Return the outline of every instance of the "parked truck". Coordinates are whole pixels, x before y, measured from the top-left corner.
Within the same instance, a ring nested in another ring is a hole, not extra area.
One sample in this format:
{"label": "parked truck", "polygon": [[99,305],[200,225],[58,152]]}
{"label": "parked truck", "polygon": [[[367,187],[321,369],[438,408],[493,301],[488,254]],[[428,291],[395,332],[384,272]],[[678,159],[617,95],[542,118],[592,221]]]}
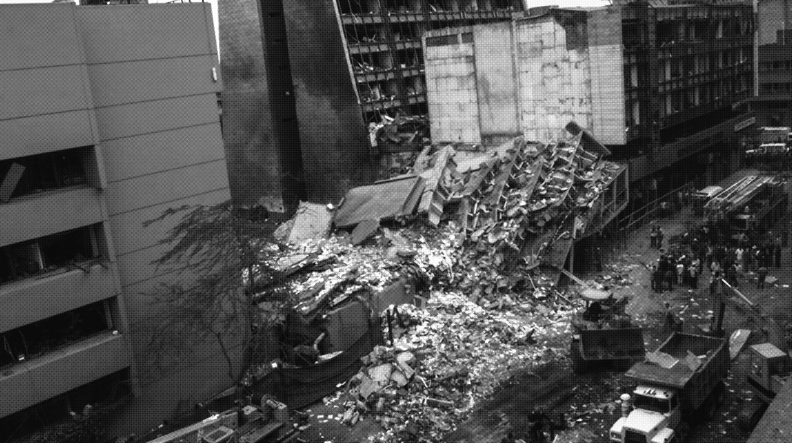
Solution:
{"label": "parked truck", "polygon": [[631,399],[629,395],[622,395],[622,402],[632,402],[632,406],[622,406],[623,416],[609,430],[609,441],[623,443],[667,443],[684,441],[688,422],[713,418],[725,395],[724,379],[728,372],[730,364],[728,341],[722,338],[675,332],[655,352],[646,354],[646,359],[630,368],[625,375],[637,383]]}

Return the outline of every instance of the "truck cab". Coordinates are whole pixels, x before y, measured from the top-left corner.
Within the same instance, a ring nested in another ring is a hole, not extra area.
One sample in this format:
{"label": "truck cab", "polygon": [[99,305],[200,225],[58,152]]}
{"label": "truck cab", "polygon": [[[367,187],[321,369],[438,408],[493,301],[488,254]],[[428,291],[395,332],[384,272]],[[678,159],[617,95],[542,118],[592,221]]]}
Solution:
{"label": "truck cab", "polygon": [[677,427],[681,421],[681,409],[677,392],[671,388],[646,385],[639,385],[633,392],[634,408],[627,416],[619,419],[610,429],[609,436],[611,442],[628,443],[669,443],[674,441],[675,433],[673,429]]}

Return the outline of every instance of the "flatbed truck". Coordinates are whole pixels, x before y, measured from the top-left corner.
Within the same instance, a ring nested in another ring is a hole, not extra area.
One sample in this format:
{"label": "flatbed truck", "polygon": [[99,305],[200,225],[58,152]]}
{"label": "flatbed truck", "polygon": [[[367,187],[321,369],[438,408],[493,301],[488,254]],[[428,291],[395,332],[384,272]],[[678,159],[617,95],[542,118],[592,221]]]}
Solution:
{"label": "flatbed truck", "polygon": [[632,400],[632,407],[623,405],[623,415],[609,430],[609,441],[616,443],[661,443],[680,442],[684,440],[688,422],[713,418],[725,395],[724,379],[729,371],[730,363],[728,341],[722,338],[678,332],[674,332],[655,352],[647,354],[645,360],[632,366],[625,375],[636,383],[631,399],[630,395],[622,396],[622,401],[628,402]]}

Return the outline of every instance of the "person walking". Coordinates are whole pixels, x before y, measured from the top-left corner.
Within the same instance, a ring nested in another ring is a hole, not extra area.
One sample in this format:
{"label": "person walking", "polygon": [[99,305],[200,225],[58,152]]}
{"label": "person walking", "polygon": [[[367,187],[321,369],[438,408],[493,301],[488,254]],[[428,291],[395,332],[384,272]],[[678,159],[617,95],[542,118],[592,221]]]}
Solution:
{"label": "person walking", "polygon": [[758,269],[758,276],[757,287],[760,289],[764,289],[765,285],[765,281],[768,273],[768,271],[766,267],[763,266]]}

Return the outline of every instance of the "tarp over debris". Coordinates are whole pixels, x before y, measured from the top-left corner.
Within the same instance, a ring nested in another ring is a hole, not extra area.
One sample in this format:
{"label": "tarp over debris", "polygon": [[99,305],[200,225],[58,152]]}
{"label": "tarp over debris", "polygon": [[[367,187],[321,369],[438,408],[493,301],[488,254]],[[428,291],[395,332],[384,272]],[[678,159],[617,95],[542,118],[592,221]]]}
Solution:
{"label": "tarp over debris", "polygon": [[337,227],[351,227],[365,220],[381,220],[411,214],[420,200],[424,185],[422,178],[415,176],[404,176],[378,182],[372,185],[353,188],[346,194],[335,215],[334,222]]}

